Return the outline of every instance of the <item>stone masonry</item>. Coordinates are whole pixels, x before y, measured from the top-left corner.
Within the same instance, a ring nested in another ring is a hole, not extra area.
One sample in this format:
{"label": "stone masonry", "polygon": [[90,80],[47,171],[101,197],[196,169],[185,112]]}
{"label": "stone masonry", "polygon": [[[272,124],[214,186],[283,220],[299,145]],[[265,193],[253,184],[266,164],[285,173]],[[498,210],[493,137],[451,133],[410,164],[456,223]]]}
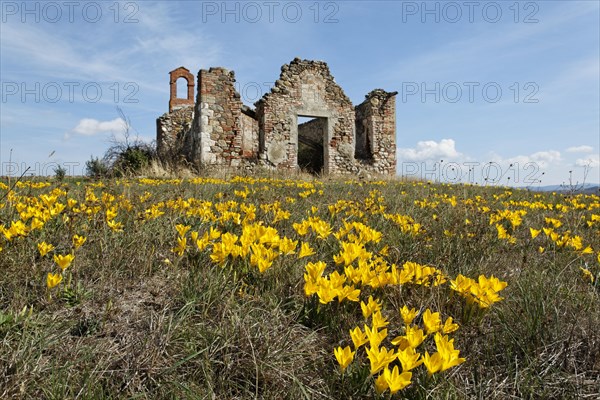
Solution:
{"label": "stone masonry", "polygon": [[[282,67],[280,76],[271,90],[255,103],[255,109],[245,106],[234,87],[235,73],[220,67],[199,71],[197,98],[193,102],[194,79],[187,69],[180,67],[170,73],[171,97],[169,103],[169,112],[157,119],[157,147],[160,156],[173,158],[174,154],[182,156],[197,166],[241,167],[259,164],[280,170],[295,170],[300,167],[314,173],[337,174],[355,174],[361,171],[390,175],[396,174],[395,103],[396,92],[387,92],[381,89],[372,90],[363,102],[355,107],[332,76],[326,62],[295,59]],[[187,98],[178,99],[176,85],[179,78],[187,80]],[[299,126],[298,117],[315,118]]]}

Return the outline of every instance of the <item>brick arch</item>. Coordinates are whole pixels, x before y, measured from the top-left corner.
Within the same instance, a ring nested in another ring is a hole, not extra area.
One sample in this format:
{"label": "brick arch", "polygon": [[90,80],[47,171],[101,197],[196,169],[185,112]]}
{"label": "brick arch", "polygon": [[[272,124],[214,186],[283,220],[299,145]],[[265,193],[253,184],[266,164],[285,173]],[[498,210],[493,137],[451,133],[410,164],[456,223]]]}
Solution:
{"label": "brick arch", "polygon": [[[169,73],[170,77],[170,89],[169,112],[170,112],[177,108],[194,105],[194,94],[195,84],[194,75],[189,70],[182,66],[176,69],[175,69]],[[181,78],[185,79],[187,83],[187,96],[183,98],[178,98],[177,89],[177,80]]]}
{"label": "brick arch", "polygon": [[325,133],[323,138],[324,160],[323,168],[325,173],[355,173],[354,152],[355,111],[352,103],[334,79],[325,62],[296,59],[282,67],[282,72],[271,91],[255,104],[259,125],[259,149],[260,157],[276,167],[285,169],[296,168],[298,164],[298,116],[317,117],[324,119]]}

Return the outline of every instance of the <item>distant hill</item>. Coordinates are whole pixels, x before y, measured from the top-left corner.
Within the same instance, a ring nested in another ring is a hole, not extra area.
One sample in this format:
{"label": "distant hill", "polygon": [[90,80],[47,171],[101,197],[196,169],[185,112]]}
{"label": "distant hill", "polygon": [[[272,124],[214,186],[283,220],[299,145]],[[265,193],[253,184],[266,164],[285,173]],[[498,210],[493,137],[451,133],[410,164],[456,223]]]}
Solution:
{"label": "distant hill", "polygon": [[600,194],[600,184],[595,183],[593,184],[588,183],[583,185],[573,185],[573,187],[567,184],[542,186],[534,187],[536,186],[527,187],[525,188],[534,191],[551,192],[568,192],[575,191],[576,193],[595,194]]}

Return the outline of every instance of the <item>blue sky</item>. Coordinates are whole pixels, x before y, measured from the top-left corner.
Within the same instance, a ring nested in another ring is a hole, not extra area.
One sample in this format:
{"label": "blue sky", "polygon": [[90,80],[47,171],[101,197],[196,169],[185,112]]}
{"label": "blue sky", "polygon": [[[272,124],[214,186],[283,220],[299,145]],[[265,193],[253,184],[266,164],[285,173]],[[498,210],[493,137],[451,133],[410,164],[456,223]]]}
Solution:
{"label": "blue sky", "polygon": [[28,165],[34,174],[51,174],[55,163],[65,164],[74,173],[81,174],[90,155],[102,156],[112,135],[123,134],[117,107],[130,119],[134,134],[147,141],[155,138],[155,119],[168,110],[168,72],[182,64],[196,74],[199,69],[220,65],[235,71],[241,98],[250,106],[278,79],[281,65],[296,57],[326,61],[334,77],[356,105],[375,87],[397,92],[398,173],[446,181],[482,181],[485,176],[492,182],[522,186],[558,184],[572,180],[589,182],[600,183],[600,9],[598,1],[455,1],[244,1],[132,1],[40,2],[2,1],[0,41],[1,100],[0,121],[0,174],[20,174]]}

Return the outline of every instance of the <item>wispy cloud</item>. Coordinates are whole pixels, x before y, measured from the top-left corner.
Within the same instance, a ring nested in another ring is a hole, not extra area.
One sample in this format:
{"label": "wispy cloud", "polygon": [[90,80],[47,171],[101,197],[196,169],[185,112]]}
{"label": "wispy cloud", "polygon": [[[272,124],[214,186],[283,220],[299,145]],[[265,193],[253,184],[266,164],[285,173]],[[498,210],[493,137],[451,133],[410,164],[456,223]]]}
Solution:
{"label": "wispy cloud", "polygon": [[107,22],[102,28],[102,35],[97,35],[99,26],[92,24],[73,25],[71,30],[50,30],[41,25],[14,23],[3,24],[2,30],[3,66],[3,75],[9,77],[13,75],[23,77],[40,76],[49,76],[62,81],[125,82],[136,82],[141,89],[167,91],[168,87],[157,87],[156,78],[165,74],[166,61],[174,63],[170,67],[186,65],[193,70],[204,64],[210,65],[218,61],[221,47],[218,41],[193,25],[194,20],[184,18],[176,15],[177,7],[166,2],[148,3],[140,3],[140,12],[136,17],[139,21],[125,28],[113,23]]}
{"label": "wispy cloud", "polygon": [[593,151],[593,147],[591,146],[586,145],[582,145],[580,146],[576,146],[570,147],[566,149],[566,152],[573,153],[590,153]]}
{"label": "wispy cloud", "polygon": [[549,150],[545,151],[541,151],[537,152],[527,155],[521,155],[505,158],[495,154],[492,158],[492,161],[504,165],[509,164],[513,164],[517,163],[521,165],[525,165],[529,163],[533,163],[542,168],[546,168],[554,164],[559,163],[562,159],[560,152],[555,150]]}
{"label": "wispy cloud", "polygon": [[576,160],[575,165],[581,167],[585,167],[596,168],[600,167],[600,156],[597,154],[593,155],[590,155],[585,158],[580,158]]}

